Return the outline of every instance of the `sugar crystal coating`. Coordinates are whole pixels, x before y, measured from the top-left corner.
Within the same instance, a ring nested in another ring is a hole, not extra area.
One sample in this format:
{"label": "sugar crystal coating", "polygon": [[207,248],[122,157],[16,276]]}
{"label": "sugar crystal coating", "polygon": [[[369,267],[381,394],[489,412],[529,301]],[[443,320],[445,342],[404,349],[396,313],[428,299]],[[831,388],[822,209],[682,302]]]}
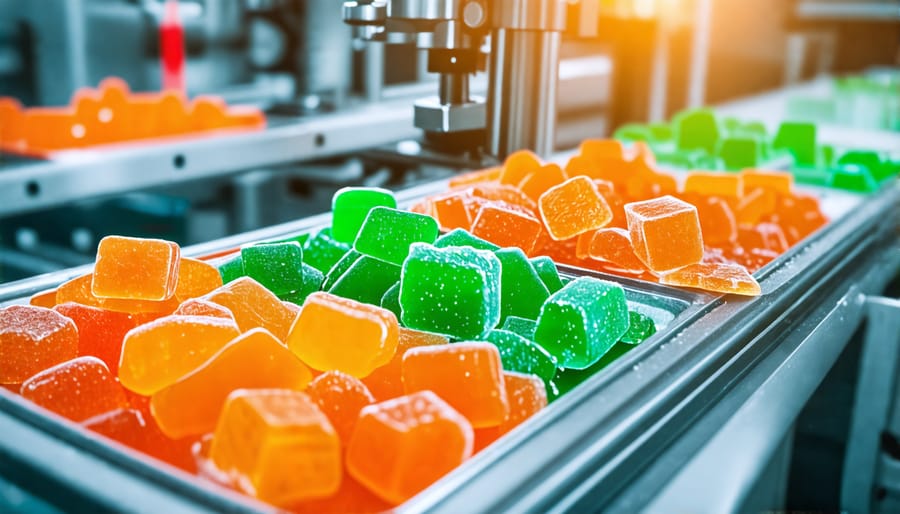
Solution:
{"label": "sugar crystal coating", "polygon": [[396,208],[397,204],[393,194],[387,190],[378,188],[348,187],[335,192],[332,202],[332,211],[333,215],[332,232],[335,240],[349,244],[353,243],[369,212],[374,208],[380,206],[392,208]]}
{"label": "sugar crystal coating", "polygon": [[0,309],[0,384],[19,384],[33,375],[47,368],[78,356],[79,336],[75,323],[69,318],[55,311],[41,307],[13,305]]}
{"label": "sugar crystal coating", "polygon": [[92,293],[101,298],[108,298],[159,301],[168,299],[173,296],[178,278],[180,259],[180,250],[177,244],[162,240],[133,238],[118,236],[106,236],[99,242],[92,282]]}
{"label": "sugar crystal coating", "polygon": [[551,188],[541,195],[539,202],[540,215],[551,237],[557,241],[571,238],[583,233],[601,228],[608,224],[613,219],[613,214],[607,202],[599,192],[590,178],[583,176],[577,176]]}
{"label": "sugar crystal coating", "polygon": [[700,262],[703,256],[703,241],[696,207],[671,196],[665,196],[656,199],[630,203],[625,206],[630,237],[637,257],[651,270],[657,272],[665,272]]}
{"label": "sugar crystal coating", "polygon": [[23,397],[45,408],[74,421],[82,421],[99,414],[119,408],[127,407],[127,401],[121,386],[103,362],[95,357],[85,356],[66,361],[44,370],[31,377],[22,384],[21,393]]}
{"label": "sugar crystal coating", "polygon": [[434,218],[425,215],[384,207],[376,207],[370,211],[364,222],[354,243],[354,249],[361,253],[392,264],[401,265],[409,253],[409,246],[414,243],[434,243],[439,234],[439,228]]}

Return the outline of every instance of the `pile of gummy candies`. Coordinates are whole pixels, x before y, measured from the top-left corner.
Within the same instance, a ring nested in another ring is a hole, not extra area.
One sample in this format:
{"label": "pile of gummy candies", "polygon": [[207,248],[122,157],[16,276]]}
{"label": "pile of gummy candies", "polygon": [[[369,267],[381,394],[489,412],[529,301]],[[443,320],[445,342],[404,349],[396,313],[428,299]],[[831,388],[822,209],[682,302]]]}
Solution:
{"label": "pile of gummy candies", "polygon": [[653,319],[630,309],[622,286],[587,276],[567,281],[548,257],[528,258],[520,248],[502,248],[460,229],[441,235],[435,218],[397,209],[395,198],[387,190],[347,187],[333,198],[333,225],[314,234],[244,246],[236,253],[210,262],[183,257],[175,242],[110,236],[100,242],[94,272],[32,297],[30,306],[16,305],[0,310],[0,383],[36,404],[128,446],[280,507],[309,512],[376,512],[404,502],[546,406],[558,393],[554,381],[571,370],[592,369],[617,346],[635,346],[657,331]]}
{"label": "pile of gummy candies", "polygon": [[189,102],[181,92],[167,91],[159,93],[132,93],[124,81],[117,78],[106,78],[97,89],[83,88],[73,94],[69,106],[24,108],[14,98],[0,97],[0,149],[31,155],[42,155],[48,152],[126,141],[196,133],[222,129],[237,130],[257,130],[265,127],[265,116],[259,109],[245,106],[227,106],[223,99],[213,96],[199,96]]}
{"label": "pile of gummy candies", "polygon": [[735,294],[760,295],[759,285],[750,275],[827,222],[815,197],[793,191],[793,176],[788,172],[753,170],[738,172],[688,172],[681,184],[676,176],[657,169],[652,151],[641,141],[628,148],[617,140],[586,140],[565,167],[543,161],[528,151],[515,152],[499,167],[462,175],[450,181],[451,192],[436,195],[414,206],[413,210],[434,215],[443,229],[469,229],[474,235],[502,246],[518,246],[528,255],[547,255],[559,263],[674,285]]}

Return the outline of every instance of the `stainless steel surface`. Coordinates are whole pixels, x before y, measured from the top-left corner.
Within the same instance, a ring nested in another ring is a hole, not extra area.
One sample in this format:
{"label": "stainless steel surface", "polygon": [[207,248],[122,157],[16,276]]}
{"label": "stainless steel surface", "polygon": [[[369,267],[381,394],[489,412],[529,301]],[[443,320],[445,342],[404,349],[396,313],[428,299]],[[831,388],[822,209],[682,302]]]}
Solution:
{"label": "stainless steel surface", "polygon": [[896,409],[895,402],[900,400],[897,380],[900,369],[900,300],[874,297],[868,299],[865,306],[867,319],[866,334],[859,367],[859,381],[853,406],[853,416],[845,454],[843,478],[841,486],[841,509],[847,512],[869,512],[873,510],[873,494],[876,486],[884,481],[878,476],[883,474],[880,464],[882,456],[881,435],[883,430],[896,435],[900,426],[891,423],[891,411]]}
{"label": "stainless steel surface", "polygon": [[335,106],[341,106],[349,91],[351,80],[352,37],[350,28],[341,21],[341,4],[331,0],[306,0],[301,3],[301,11],[297,19],[301,25],[295,28],[297,47],[295,54],[296,64],[295,70],[298,96],[302,98],[307,97],[316,97]]}
{"label": "stainless steel surface", "polygon": [[479,129],[484,127],[486,113],[484,101],[478,97],[467,103],[442,103],[438,97],[416,100],[414,107],[414,123],[416,127],[427,131],[445,133]]}
{"label": "stainless steel surface", "polygon": [[566,28],[566,0],[502,0],[493,4],[492,9],[492,27],[497,28],[559,32]]}
{"label": "stainless steel surface", "polygon": [[531,149],[540,155],[548,156],[554,151],[559,59],[560,32],[503,29],[502,28],[493,30],[490,61],[487,118],[488,152],[501,159],[519,149]]}
{"label": "stainless steel surface", "polygon": [[46,208],[77,200],[231,174],[256,168],[337,155],[415,137],[419,133],[413,126],[413,113],[405,101],[365,105],[311,118],[270,119],[270,127],[260,132],[205,136],[130,145],[112,146],[61,153],[51,161],[0,167],[0,216]]}

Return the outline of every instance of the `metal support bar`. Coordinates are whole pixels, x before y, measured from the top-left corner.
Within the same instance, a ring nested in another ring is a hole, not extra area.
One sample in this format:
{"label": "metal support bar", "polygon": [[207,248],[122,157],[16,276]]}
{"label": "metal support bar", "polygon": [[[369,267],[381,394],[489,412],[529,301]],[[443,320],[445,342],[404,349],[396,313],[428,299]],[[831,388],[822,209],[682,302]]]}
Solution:
{"label": "metal support bar", "polygon": [[880,452],[880,433],[887,428],[897,389],[897,375],[900,368],[900,300],[875,297],[867,300],[867,317],[868,323],[860,362],[859,377],[845,459],[841,493],[841,509],[846,512],[864,513],[872,511],[873,487],[876,481]]}

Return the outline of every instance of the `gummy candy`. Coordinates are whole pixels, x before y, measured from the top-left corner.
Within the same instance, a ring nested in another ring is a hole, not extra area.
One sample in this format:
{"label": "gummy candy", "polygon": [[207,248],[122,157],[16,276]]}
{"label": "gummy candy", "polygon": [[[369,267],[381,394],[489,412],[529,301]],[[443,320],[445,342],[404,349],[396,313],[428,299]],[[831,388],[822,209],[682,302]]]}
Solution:
{"label": "gummy candy", "polygon": [[547,383],[551,383],[556,373],[557,367],[556,359],[540,346],[520,335],[506,330],[493,330],[487,334],[486,340],[496,346],[499,351],[504,370],[532,374],[537,376]]}
{"label": "gummy candy", "polygon": [[472,235],[491,242],[502,247],[517,246],[528,254],[534,247],[539,235],[543,230],[541,222],[533,216],[499,205],[492,205],[488,204],[481,208],[474,220],[471,231]]}
{"label": "gummy candy", "polygon": [[93,357],[85,356],[63,362],[38,373],[22,383],[21,392],[22,396],[38,405],[74,421],[81,421],[110,410],[127,407],[127,401],[121,387],[102,360]]}
{"label": "gummy candy", "polygon": [[540,197],[539,204],[540,213],[549,234],[555,240],[565,240],[583,233],[604,227],[612,220],[613,214],[605,199],[600,195],[591,179],[585,176],[577,176],[549,189]]}
{"label": "gummy candy", "polygon": [[296,316],[290,310],[286,308],[276,296],[250,277],[241,277],[209,293],[201,298],[228,308],[233,314],[239,328],[243,332],[259,327],[267,329],[280,340],[284,341]]}
{"label": "gummy candy", "polygon": [[635,253],[647,267],[656,272],[664,272],[700,262],[703,256],[703,241],[696,207],[670,196],[665,196],[656,199],[630,203],[625,206],[630,236]]}
{"label": "gummy candy", "polygon": [[352,244],[355,240],[366,218],[371,210],[376,207],[396,208],[397,204],[393,195],[390,191],[378,188],[352,187],[347,187],[336,192],[332,201],[332,235],[336,241]]}
{"label": "gummy candy", "polygon": [[723,263],[701,263],[682,268],[673,272],[663,275],[660,280],[662,284],[699,288],[711,291],[752,296],[757,296],[762,293],[759,285],[743,266]]}
{"label": "gummy candy", "polygon": [[401,265],[409,253],[409,245],[416,242],[425,243],[433,243],[439,235],[439,228],[434,218],[425,215],[397,210],[384,207],[376,207],[370,211],[354,243],[354,249],[359,252],[392,264]]}
{"label": "gummy candy", "polygon": [[130,314],[116,312],[69,302],[56,306],[54,310],[74,321],[78,331],[78,356],[94,356],[103,361],[113,376],[117,376],[123,341],[126,334],[138,324]]}
{"label": "gummy candy", "polygon": [[19,384],[33,375],[52,366],[76,357],[78,353],[79,337],[76,325],[72,320],[52,310],[41,307],[13,305],[0,309],[0,384]]}
{"label": "gummy candy", "polygon": [[374,398],[380,401],[398,397],[404,394],[402,379],[402,362],[404,354],[411,348],[422,346],[444,345],[449,343],[448,337],[401,327],[399,331],[399,341],[396,352],[390,361],[377,369],[363,379],[363,383],[367,386]]}
{"label": "gummy candy", "polygon": [[303,280],[303,251],[301,245],[296,242],[286,242],[282,243],[259,243],[245,246],[241,250],[241,257],[245,274],[255,280],[278,296],[297,291],[301,289]]}
{"label": "gummy candy", "polygon": [[322,412],[326,415],[339,436],[342,445],[348,444],[356,424],[361,409],[375,402],[374,398],[364,383],[354,377],[339,371],[328,371],[315,378],[305,390],[317,404]]}
{"label": "gummy candy", "polygon": [[161,240],[131,238],[119,236],[106,236],[99,242],[91,289],[94,295],[101,298],[111,298],[158,301],[166,300],[173,296],[178,278],[180,259],[180,250],[177,244]]}

